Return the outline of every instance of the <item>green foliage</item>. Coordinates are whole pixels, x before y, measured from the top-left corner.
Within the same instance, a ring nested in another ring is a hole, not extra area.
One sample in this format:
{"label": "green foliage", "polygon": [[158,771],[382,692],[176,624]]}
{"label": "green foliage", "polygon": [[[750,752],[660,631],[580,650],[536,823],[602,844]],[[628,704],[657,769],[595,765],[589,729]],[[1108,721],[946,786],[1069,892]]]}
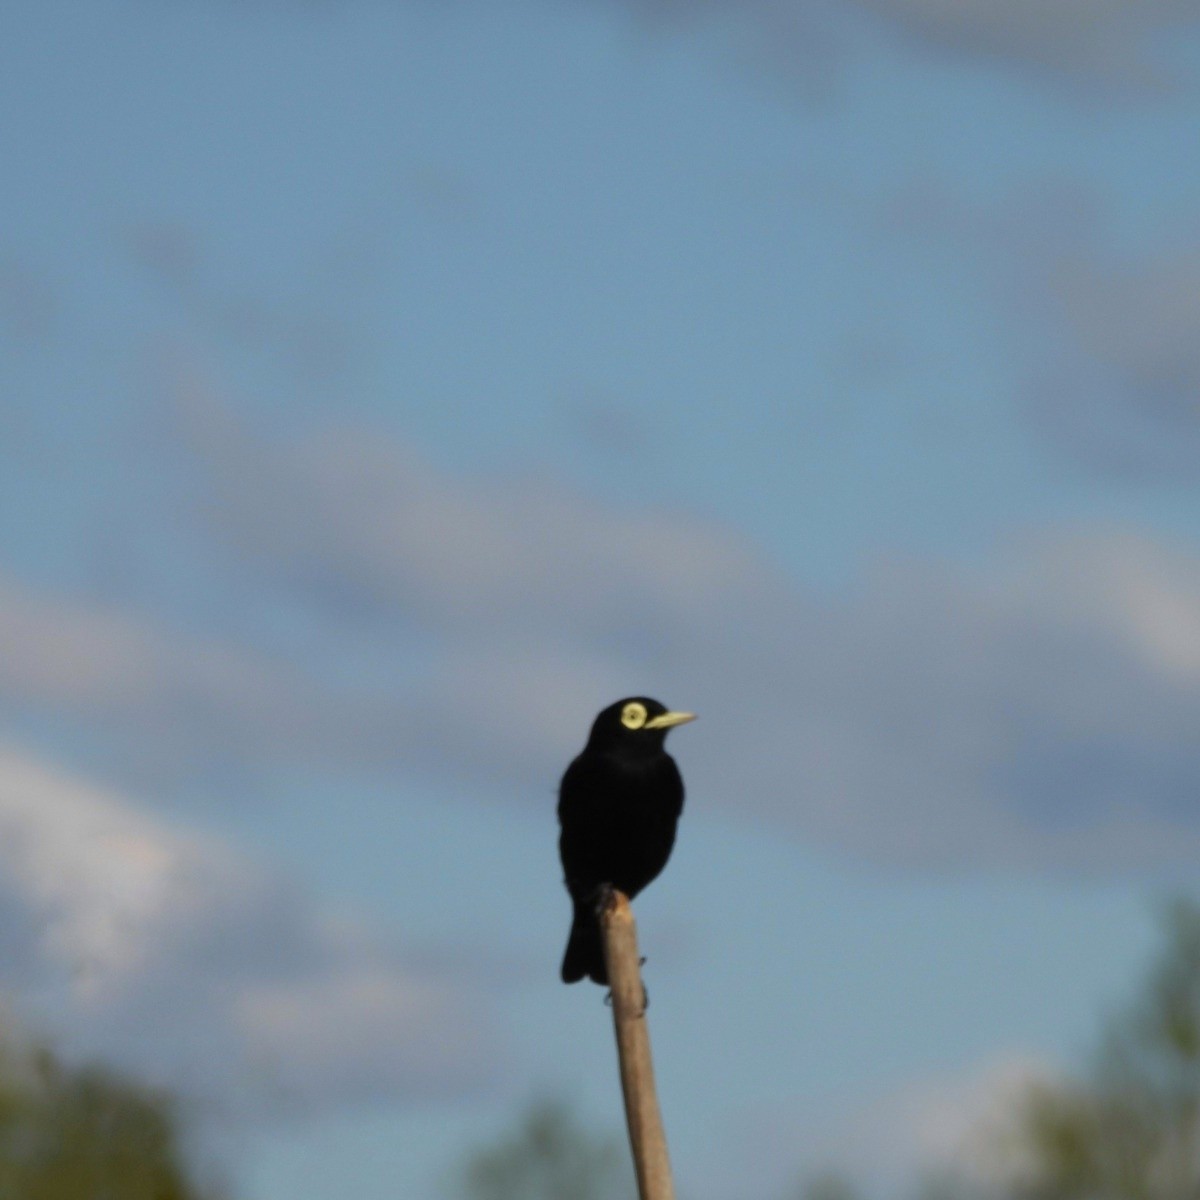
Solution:
{"label": "green foliage", "polygon": [[615,1200],[633,1194],[633,1184],[616,1139],[596,1137],[580,1126],[567,1107],[559,1103],[544,1101],[531,1106],[516,1129],[497,1143],[472,1155],[465,1170],[463,1193],[468,1200]]}
{"label": "green foliage", "polygon": [[32,1200],[200,1200],[204,1194],[191,1181],[181,1157],[177,1113],[168,1097],[98,1068],[69,1069],[44,1050],[21,1054],[6,1045],[0,1047],[0,1196]]}

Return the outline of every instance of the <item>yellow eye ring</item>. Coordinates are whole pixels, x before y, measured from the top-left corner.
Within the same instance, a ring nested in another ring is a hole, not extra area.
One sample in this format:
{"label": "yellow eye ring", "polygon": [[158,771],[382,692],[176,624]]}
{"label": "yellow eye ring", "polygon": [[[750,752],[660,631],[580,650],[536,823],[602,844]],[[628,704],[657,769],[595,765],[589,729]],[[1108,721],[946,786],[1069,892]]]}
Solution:
{"label": "yellow eye ring", "polygon": [[646,707],[638,702],[630,702],[623,707],[620,718],[622,725],[631,730],[639,730],[645,725],[648,715]]}

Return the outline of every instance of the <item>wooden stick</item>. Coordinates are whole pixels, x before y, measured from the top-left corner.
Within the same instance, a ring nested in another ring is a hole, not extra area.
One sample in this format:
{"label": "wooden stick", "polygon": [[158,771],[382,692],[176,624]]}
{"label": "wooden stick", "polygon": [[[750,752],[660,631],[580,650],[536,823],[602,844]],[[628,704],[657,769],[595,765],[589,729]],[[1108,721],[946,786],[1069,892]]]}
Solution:
{"label": "wooden stick", "polygon": [[673,1200],[674,1196],[667,1146],[657,1099],[645,1009],[645,994],[641,979],[635,920],[627,896],[613,889],[601,904],[598,914],[612,996],[612,1006],[624,1102],[640,1200]]}

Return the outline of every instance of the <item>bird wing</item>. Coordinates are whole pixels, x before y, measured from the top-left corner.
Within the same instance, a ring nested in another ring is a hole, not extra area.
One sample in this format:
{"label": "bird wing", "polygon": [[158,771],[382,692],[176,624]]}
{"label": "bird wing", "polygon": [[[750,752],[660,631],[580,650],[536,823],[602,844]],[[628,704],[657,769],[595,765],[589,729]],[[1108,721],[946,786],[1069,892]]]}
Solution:
{"label": "bird wing", "polygon": [[558,812],[561,828],[559,847],[568,888],[576,897],[606,880],[611,872],[610,862],[614,823],[612,776],[603,761],[592,755],[582,754],[571,763],[563,777],[559,793]]}
{"label": "bird wing", "polygon": [[660,872],[668,857],[675,837],[675,826],[683,805],[683,785],[674,761],[665,753],[647,774],[615,772],[612,764],[603,758],[585,753],[572,762],[562,780],[558,808],[561,830],[559,845],[568,890],[578,898],[585,896],[601,882],[613,883],[632,896]]}

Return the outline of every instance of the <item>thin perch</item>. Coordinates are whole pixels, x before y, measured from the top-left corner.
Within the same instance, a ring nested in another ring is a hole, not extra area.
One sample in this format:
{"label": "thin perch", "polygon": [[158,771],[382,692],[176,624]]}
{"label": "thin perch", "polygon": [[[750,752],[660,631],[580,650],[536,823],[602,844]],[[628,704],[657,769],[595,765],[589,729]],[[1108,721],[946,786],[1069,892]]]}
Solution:
{"label": "thin perch", "polygon": [[624,894],[613,889],[599,905],[598,916],[612,996],[612,1007],[625,1109],[640,1200],[675,1200],[666,1141],[657,1099],[648,1031],[645,1015],[645,993],[641,980],[635,920],[628,899]]}

